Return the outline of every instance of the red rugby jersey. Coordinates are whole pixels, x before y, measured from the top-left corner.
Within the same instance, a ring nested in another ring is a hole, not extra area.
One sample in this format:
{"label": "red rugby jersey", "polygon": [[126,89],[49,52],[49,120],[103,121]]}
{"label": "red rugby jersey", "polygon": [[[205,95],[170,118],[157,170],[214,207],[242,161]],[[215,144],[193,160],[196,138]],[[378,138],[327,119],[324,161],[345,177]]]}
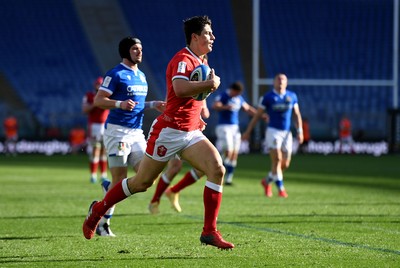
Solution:
{"label": "red rugby jersey", "polygon": [[167,104],[166,109],[163,114],[160,115],[158,119],[165,122],[166,126],[176,129],[186,131],[192,131],[200,128],[200,114],[202,109],[203,103],[202,101],[197,101],[190,97],[177,97],[174,91],[172,83],[173,79],[184,79],[189,80],[191,72],[199,65],[202,64],[208,65],[206,58],[204,61],[194,54],[189,48],[185,47],[175,54],[168,64],[166,72],[167,94]]}

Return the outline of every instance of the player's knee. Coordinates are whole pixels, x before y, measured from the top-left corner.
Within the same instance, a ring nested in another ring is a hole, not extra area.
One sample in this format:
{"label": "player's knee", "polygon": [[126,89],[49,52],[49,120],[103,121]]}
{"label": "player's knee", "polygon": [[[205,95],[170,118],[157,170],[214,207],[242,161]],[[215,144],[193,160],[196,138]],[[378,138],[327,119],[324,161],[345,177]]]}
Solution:
{"label": "player's knee", "polygon": [[222,180],[225,174],[225,168],[223,164],[221,163],[216,163],[213,165],[208,166],[207,170],[204,171],[204,173],[207,177],[209,179],[217,181],[215,182]]}
{"label": "player's knee", "polygon": [[148,188],[150,188],[153,184],[153,182],[151,181],[142,181],[138,183],[135,183],[133,189],[134,187],[134,191],[135,193],[138,192],[146,192]]}
{"label": "player's knee", "polygon": [[220,164],[219,165],[218,164],[214,170],[214,172],[213,176],[216,178],[223,178],[225,174],[225,169],[224,165]]}

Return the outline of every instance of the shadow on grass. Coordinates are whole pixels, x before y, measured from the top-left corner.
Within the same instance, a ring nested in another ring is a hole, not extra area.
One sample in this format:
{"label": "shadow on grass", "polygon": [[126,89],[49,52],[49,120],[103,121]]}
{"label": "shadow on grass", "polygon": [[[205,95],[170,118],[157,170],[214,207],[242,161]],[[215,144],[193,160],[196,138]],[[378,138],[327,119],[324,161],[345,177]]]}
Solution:
{"label": "shadow on grass", "polygon": [[[51,263],[66,263],[64,264],[73,263],[81,263],[94,262],[100,262],[104,263],[105,259],[101,257],[97,258],[79,259],[54,259],[26,260],[26,258],[44,258],[49,256],[12,256],[8,257],[0,257],[0,263],[26,264],[33,263],[37,264],[40,263],[48,264]],[[207,257],[182,256],[170,256],[150,257],[146,257],[140,256],[142,257],[126,257],[122,258],[118,257],[118,261],[130,261],[135,260],[139,261],[156,260],[194,260],[207,259]],[[111,259],[107,259],[107,261],[112,261]]]}
{"label": "shadow on grass", "polygon": [[23,236],[19,237],[15,236],[10,236],[0,237],[0,241],[5,241],[22,240],[36,240],[47,239],[51,239],[56,238],[54,239],[65,238],[72,238],[77,236],[71,235],[58,235],[56,236]]}
{"label": "shadow on grass", "polygon": [[[0,219],[3,220],[28,220],[33,219],[31,220],[50,219],[82,219],[82,224],[86,216],[86,215],[81,214],[83,215],[66,215],[62,216],[46,215],[39,215],[17,216],[9,216],[11,217],[4,216]],[[146,221],[144,224],[149,225],[153,224],[156,225],[174,225],[178,224],[185,225],[190,223],[182,222],[182,218],[176,217],[171,218],[176,220],[170,220],[172,219],[168,216],[176,215],[178,214],[166,214],[163,216],[167,216],[169,220],[168,222],[158,222],[150,223]],[[139,217],[143,217],[143,216],[149,219],[153,219],[156,217],[162,218],[161,217],[152,215],[145,213],[141,214],[121,214],[113,215],[113,218],[121,218],[128,217],[132,218]]]}

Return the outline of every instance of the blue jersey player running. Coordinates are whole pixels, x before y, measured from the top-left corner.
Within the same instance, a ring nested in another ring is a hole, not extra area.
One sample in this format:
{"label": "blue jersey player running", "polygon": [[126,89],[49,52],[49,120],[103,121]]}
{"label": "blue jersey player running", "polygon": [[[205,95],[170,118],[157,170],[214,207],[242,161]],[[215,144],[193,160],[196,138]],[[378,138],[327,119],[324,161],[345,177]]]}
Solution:
{"label": "blue jersey player running", "polygon": [[226,171],[224,179],[224,185],[232,185],[234,170],[237,165],[237,161],[241,142],[241,134],[239,124],[239,111],[242,109],[250,115],[252,116],[256,114],[256,109],[248,104],[244,99],[242,95],[244,88],[241,82],[238,81],[231,84],[230,87],[215,98],[212,108],[218,112],[219,116],[218,123],[215,130],[216,131],[217,141]]}
{"label": "blue jersey player running", "polygon": [[[112,184],[106,181],[102,183],[103,190],[106,191],[121,180],[127,177],[128,169],[128,165],[132,167],[137,172],[141,159],[143,158],[146,147],[146,141],[142,129],[143,117],[145,108],[154,108],[161,111],[165,108],[165,101],[145,101],[148,90],[148,86],[145,74],[138,68],[138,64],[142,62],[142,46],[141,42],[138,38],[130,37],[126,37],[119,42],[119,53],[123,61],[105,74],[104,80],[99,89],[95,97],[94,104],[99,107],[105,109],[110,109],[105,125],[104,138],[104,143],[106,148],[109,167],[112,177]],[[96,230],[97,234],[103,236],[115,236],[109,228],[110,220],[114,210],[114,206],[109,209],[101,220]]]}
{"label": "blue jersey player running", "polygon": [[298,103],[297,96],[293,91],[286,90],[288,80],[285,74],[279,73],[274,77],[274,89],[263,96],[260,100],[256,115],[252,119],[243,135],[243,139],[249,139],[252,130],[265,110],[269,116],[269,121],[265,136],[271,160],[271,170],[267,176],[261,182],[264,188],[267,197],[273,197],[271,182],[275,182],[278,188],[280,197],[286,198],[288,195],[284,187],[283,180],[283,171],[289,167],[291,159],[292,147],[292,136],[291,129],[292,112],[294,116],[299,144],[303,143],[302,119]]}

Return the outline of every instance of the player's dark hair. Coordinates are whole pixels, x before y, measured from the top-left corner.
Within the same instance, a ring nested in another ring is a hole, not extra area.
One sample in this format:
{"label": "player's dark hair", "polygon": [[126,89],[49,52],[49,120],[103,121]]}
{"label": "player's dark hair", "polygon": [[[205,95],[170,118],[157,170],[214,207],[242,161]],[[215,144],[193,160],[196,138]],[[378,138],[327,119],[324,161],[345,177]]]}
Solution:
{"label": "player's dark hair", "polygon": [[242,92],[244,90],[244,86],[243,85],[240,81],[235,81],[237,82],[233,82],[230,86],[230,90],[231,89],[238,92]]}
{"label": "player's dark hair", "polygon": [[132,61],[131,56],[130,58],[130,53],[129,51],[132,46],[136,44],[141,44],[141,41],[137,38],[129,36],[122,39],[119,44],[119,53],[121,58],[125,58],[131,61]]}
{"label": "player's dark hair", "polygon": [[191,39],[191,35],[194,33],[198,35],[200,35],[202,31],[207,24],[211,26],[212,22],[211,21],[207,15],[203,15],[205,16],[195,16],[184,20],[184,30],[186,42],[187,45],[190,45]]}
{"label": "player's dark hair", "polygon": [[284,73],[277,73],[274,78],[275,79],[280,76],[283,75],[287,77],[288,76]]}

